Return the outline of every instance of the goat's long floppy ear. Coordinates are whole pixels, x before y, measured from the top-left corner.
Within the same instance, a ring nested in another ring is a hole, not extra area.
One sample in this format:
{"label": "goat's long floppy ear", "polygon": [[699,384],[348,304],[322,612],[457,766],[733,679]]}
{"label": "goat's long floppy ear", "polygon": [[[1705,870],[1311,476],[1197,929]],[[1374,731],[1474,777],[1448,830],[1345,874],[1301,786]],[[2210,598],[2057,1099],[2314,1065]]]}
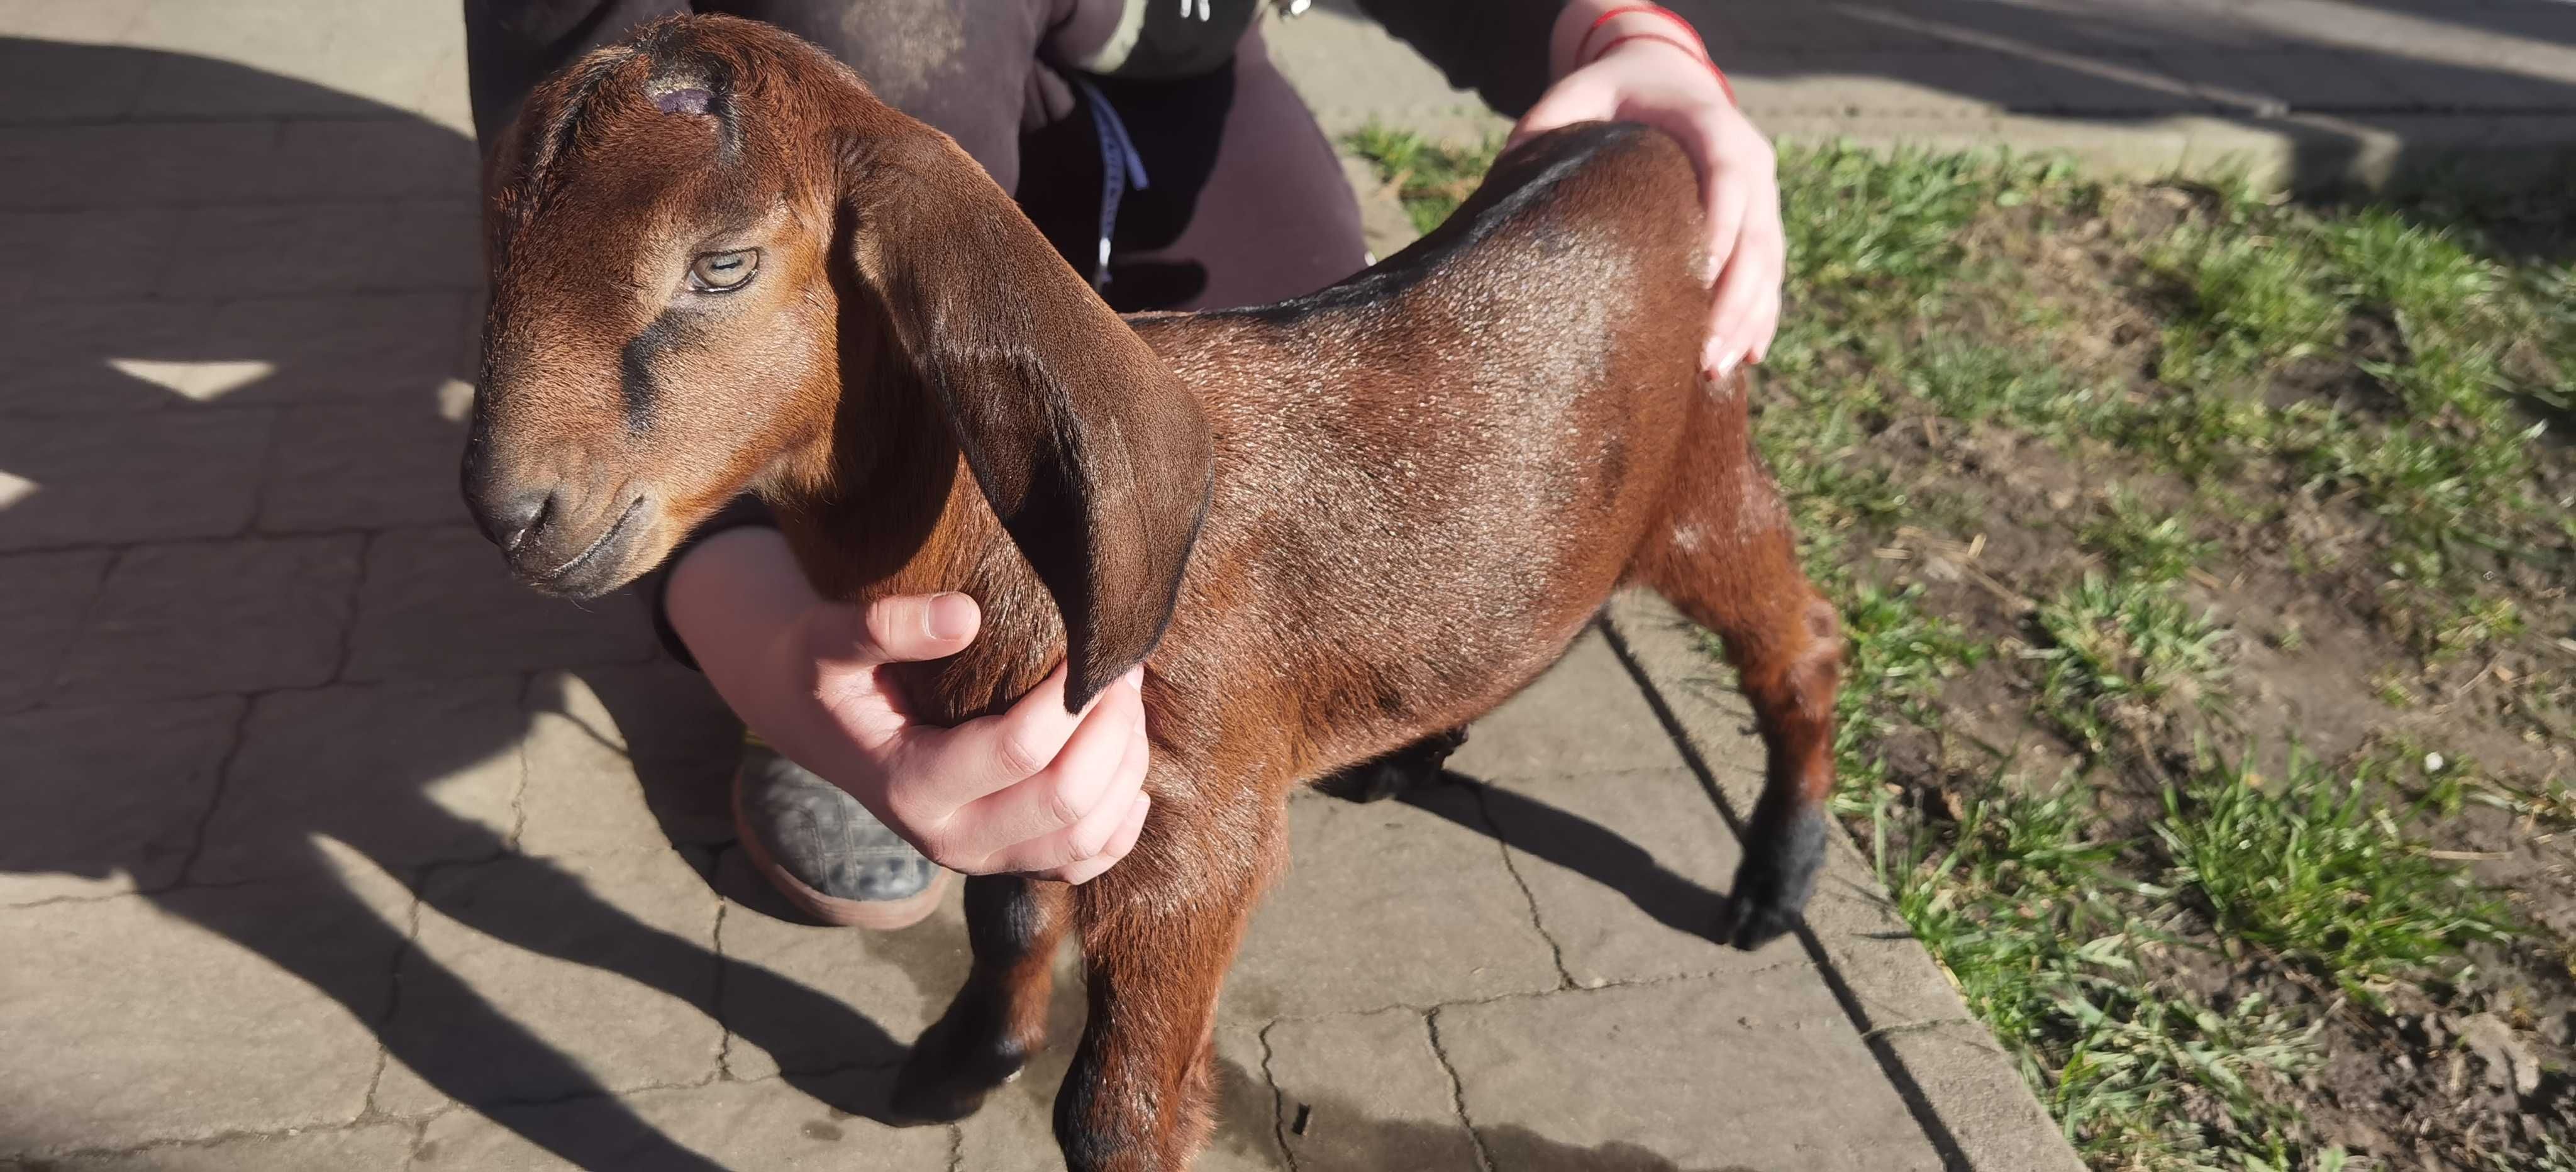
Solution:
{"label": "goat's long floppy ear", "polygon": [[856,274],[881,303],[897,342],[941,404],[987,501],[1059,606],[1068,639],[1068,708],[1077,709],[1154,649],[1168,623],[1208,497],[1212,464],[1209,430],[1196,399],[1151,349],[1084,283],[994,182],[947,137],[914,123],[851,154],[845,182]]}

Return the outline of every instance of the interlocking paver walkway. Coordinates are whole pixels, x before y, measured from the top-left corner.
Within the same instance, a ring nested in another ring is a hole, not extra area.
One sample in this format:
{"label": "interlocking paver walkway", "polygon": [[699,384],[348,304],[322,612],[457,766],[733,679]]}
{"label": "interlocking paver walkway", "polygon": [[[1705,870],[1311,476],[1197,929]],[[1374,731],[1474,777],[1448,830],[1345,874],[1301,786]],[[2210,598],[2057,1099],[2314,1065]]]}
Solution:
{"label": "interlocking paver walkway", "polygon": [[[966,959],[957,908],[902,934],[819,931],[782,918],[733,848],[722,792],[737,731],[698,679],[659,658],[629,597],[578,609],[518,590],[464,519],[453,488],[479,296],[461,35],[452,5],[391,0],[7,0],[0,9],[0,321],[0,1166],[160,1169],[811,1167],[1016,1169],[1054,1166],[1046,1119],[1061,1048],[960,1127],[890,1129],[867,1118],[904,1047],[958,984]],[[1479,730],[1455,765],[1468,780],[1376,806],[1297,798],[1294,867],[1263,909],[1228,991],[1219,1041],[1226,1115],[1207,1168],[2065,1168],[2072,1158],[1846,852],[1835,857],[1804,937],[1746,957],[1702,939],[1738,849],[1713,791],[1740,809],[1753,783],[1741,712],[1670,618],[1623,603],[1615,626]],[[2179,0],[1778,4],[1684,3],[1724,52],[1749,108],[1777,131],[2073,145],[2101,136],[2176,152],[2278,133],[2299,165],[2471,142],[2552,145],[2569,132],[2572,9],[2565,4]],[[1439,130],[1490,127],[1492,114],[1393,38],[1330,0],[1272,40],[1335,130],[1374,116]],[[1401,243],[1401,217],[1370,205],[1380,251]]]}

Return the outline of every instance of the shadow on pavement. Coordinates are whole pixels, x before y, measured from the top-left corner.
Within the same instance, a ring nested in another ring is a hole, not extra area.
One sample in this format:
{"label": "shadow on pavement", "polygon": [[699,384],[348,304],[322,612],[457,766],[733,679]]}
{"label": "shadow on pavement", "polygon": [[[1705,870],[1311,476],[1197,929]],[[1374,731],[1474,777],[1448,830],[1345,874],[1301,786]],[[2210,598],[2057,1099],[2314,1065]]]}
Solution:
{"label": "shadow on pavement", "polygon": [[[2564,174],[2565,131],[2538,123],[2576,115],[2576,72],[2561,49],[2576,45],[2576,8],[2546,0],[1855,0],[1826,4],[1785,4],[1772,0],[1669,0],[1695,24],[1766,130],[1846,116],[1842,92],[1808,107],[1779,104],[1762,83],[1820,76],[1851,77],[1848,106],[1871,115],[1928,116],[1917,129],[1961,145],[1986,133],[1955,108],[1932,109],[1943,94],[1989,107],[1992,114],[2076,117],[2109,126],[2185,115],[2290,136],[2295,144],[2287,178],[2300,193],[2338,190],[2365,174],[2408,176],[2422,184],[2491,182],[2508,189]],[[1320,0],[1320,8],[1374,19],[1497,109],[1516,115],[1534,102],[1547,81],[1535,62],[1490,51],[1496,45],[1542,43],[1559,4],[1548,0]],[[2465,112],[2497,119],[2495,141],[2464,145],[2426,117]],[[2533,125],[2517,133],[2501,129],[2509,117]]]}
{"label": "shadow on pavement", "polygon": [[[505,603],[499,632],[475,629],[478,605],[507,597],[495,555],[464,528],[454,482],[475,292],[471,142],[424,119],[259,71],[187,55],[0,37],[12,108],[107,79],[182,78],[203,90],[161,100],[229,110],[238,98],[337,111],[323,119],[139,122],[57,101],[47,124],[14,126],[7,222],[12,255],[59,262],[19,272],[0,422],[0,554],[97,562],[103,599],[68,616],[96,620],[154,553],[222,572],[227,549],[314,551],[316,559],[274,583],[340,620],[318,659],[275,651],[294,638],[180,630],[166,651],[100,655],[70,631],[30,631],[0,708],[0,875],[134,876],[146,899],[273,962],[339,1003],[440,1094],[511,1122],[554,1155],[585,1167],[713,1167],[637,1118],[575,1063],[416,946],[351,884],[344,844],[454,922],[519,950],[617,974],[716,1015],[715,996],[763,1010],[730,1025],[753,1044],[784,1054],[817,1032],[840,1041],[842,1067],[892,1066],[904,1045],[846,1004],[613,907],[570,866],[520,853],[517,832],[460,814],[457,776],[504,757],[577,686],[598,698],[673,840],[707,874],[725,837],[719,806],[738,730],[702,687],[657,662],[634,607]],[[195,768],[143,769],[155,746],[118,741],[127,715],[246,692],[225,750]],[[442,658],[456,646],[509,644],[488,665],[459,668]],[[507,1103],[596,1097],[591,1111],[507,1113]],[[181,582],[170,601],[185,622],[191,598],[226,592],[225,581]],[[186,973],[171,973],[170,996],[191,997]],[[834,1104],[875,1116],[878,1103]],[[111,776],[135,792],[100,792]]]}

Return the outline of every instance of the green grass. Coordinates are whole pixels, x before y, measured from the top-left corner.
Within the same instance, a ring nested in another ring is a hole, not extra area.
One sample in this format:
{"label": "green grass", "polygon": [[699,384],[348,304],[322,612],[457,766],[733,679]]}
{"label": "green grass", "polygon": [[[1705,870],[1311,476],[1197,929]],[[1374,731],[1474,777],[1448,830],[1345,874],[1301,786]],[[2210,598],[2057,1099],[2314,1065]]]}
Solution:
{"label": "green grass", "polygon": [[2184,515],[2153,510],[2138,493],[2123,487],[2114,490],[2106,507],[2080,528],[2077,541],[2086,549],[2102,557],[2113,575],[2159,584],[2176,581],[2214,556],[2215,544],[2198,538]]}
{"label": "green grass", "polygon": [[2205,709],[2225,697],[2228,670],[2223,651],[2228,634],[2182,602],[2169,584],[2142,576],[2105,577],[2089,573],[2078,584],[2041,605],[2036,620],[2053,645],[2027,653],[2041,663],[2040,706],[2045,715],[2087,752],[2098,755],[2150,739],[2158,712]]}
{"label": "green grass", "polygon": [[[2318,1066],[2326,1006],[2201,997],[2168,976],[2177,962],[2278,965],[2368,1002],[2457,969],[2461,947],[2527,930],[2409,828],[2483,801],[2550,827],[2576,827],[2576,798],[2565,782],[2513,785],[2393,739],[2334,769],[2297,754],[2278,779],[2246,767],[2280,744],[2230,716],[2231,635],[2181,596],[2186,582],[2224,580],[2245,542],[2277,542],[2300,571],[2374,572],[2389,622],[2427,662],[2490,654],[2545,636],[2495,571],[2520,561],[2576,578],[2576,513],[2534,493],[2544,443],[2530,405],[2568,409],[2576,381],[2576,266],[2503,265],[2462,234],[2385,208],[2322,212],[2280,204],[2245,186],[2190,189],[2178,228],[2115,243],[2132,265],[2111,277],[2148,325],[2135,351],[2060,345],[2104,332],[2103,312],[2026,271],[2056,233],[2096,241],[2115,204],[2138,197],[2043,160],[1829,148],[1784,150],[1779,168],[1791,262],[1783,324],[1759,387],[1757,440],[1796,516],[1809,573],[1842,609],[1849,660],[1839,711],[1837,811],[1866,832],[1896,909],[1957,984],[2092,1167],[2123,1172],[2335,1172],[2349,1161],[2300,1119],[2296,1080]],[[2001,428],[2051,444],[2087,476],[2084,510],[2051,525],[2095,570],[2011,584],[2038,599],[2018,640],[1993,641],[1934,608],[1922,586],[1891,584],[1870,551],[1906,525],[1965,541],[1984,520],[1939,473],[1907,465],[1886,432],[1927,416],[1952,434]],[[1970,736],[1948,700],[1956,680],[2002,671],[2027,687],[2025,716],[2081,751],[2073,776],[2045,786],[2016,774],[2015,750]],[[1473,186],[1496,144],[1449,148],[1374,126],[1349,142],[1397,186],[1418,227],[1436,225]],[[2325,555],[2281,527],[2288,492],[2361,510],[2377,528]],[[2141,838],[2111,837],[2094,806],[2104,770],[2168,777],[2163,809],[2134,812]],[[2543,735],[2576,708],[2576,672],[2528,674],[2516,700]],[[1937,776],[1896,772],[1891,745],[1934,744]],[[2418,712],[2435,689],[2411,669],[2381,682]],[[2310,640],[2295,622],[2275,636],[2276,652],[2299,656]],[[2038,254],[1998,253],[1997,240],[2043,242]],[[2188,764],[2161,750],[2193,733]]]}
{"label": "green grass", "polygon": [[1469,147],[1439,143],[1408,131],[1391,129],[1373,121],[1348,137],[1345,145],[1377,167],[1383,180],[1395,186],[1417,232],[1426,233],[1446,219],[1477,185],[1500,150],[1503,139],[1495,137]]}
{"label": "green grass", "polygon": [[2502,941],[2516,933],[2516,923],[2499,900],[2473,886],[2454,865],[2433,859],[2400,826],[2401,813],[2382,802],[2370,768],[2338,773],[2293,750],[2283,777],[2263,779],[2242,762],[2212,770],[2165,793],[2165,818],[2154,827],[2172,862],[2168,882],[2195,897],[2212,919],[2222,941],[2258,948],[2364,996],[2377,996],[2391,980],[2417,976],[2425,966],[2475,941]]}

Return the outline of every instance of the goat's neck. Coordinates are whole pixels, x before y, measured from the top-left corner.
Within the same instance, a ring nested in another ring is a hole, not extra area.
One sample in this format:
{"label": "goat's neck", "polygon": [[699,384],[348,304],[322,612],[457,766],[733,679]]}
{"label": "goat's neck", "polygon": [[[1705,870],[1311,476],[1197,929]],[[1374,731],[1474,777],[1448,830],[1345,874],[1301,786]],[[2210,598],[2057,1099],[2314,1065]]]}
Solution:
{"label": "goat's neck", "polygon": [[846,379],[823,476],[769,495],[782,527],[810,581],[825,597],[862,603],[889,596],[960,590],[976,598],[984,613],[982,630],[969,650],[937,665],[919,696],[934,720],[953,721],[997,709],[1035,684],[1062,655],[1063,635],[1055,604],[1002,529],[967,467],[943,414],[907,361],[879,353],[852,364],[860,376]]}

